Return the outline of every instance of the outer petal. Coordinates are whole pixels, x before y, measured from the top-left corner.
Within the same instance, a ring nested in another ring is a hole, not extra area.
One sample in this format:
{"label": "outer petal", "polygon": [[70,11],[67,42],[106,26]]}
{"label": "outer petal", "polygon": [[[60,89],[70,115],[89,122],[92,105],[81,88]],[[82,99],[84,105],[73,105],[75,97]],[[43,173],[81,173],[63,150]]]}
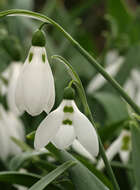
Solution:
{"label": "outer petal", "polygon": [[8,127],[5,122],[5,118],[7,119],[8,116],[7,115],[3,107],[1,105],[0,107],[0,158],[4,161],[6,160],[9,154],[10,150],[9,137],[10,139],[9,135],[9,131]]}
{"label": "outer petal", "polygon": [[34,147],[37,149],[43,148],[46,145],[52,140],[57,133],[60,127],[62,121],[63,115],[63,111],[62,113],[59,107],[58,109],[50,113],[41,123],[36,132],[35,136]]}
{"label": "outer petal", "polygon": [[95,130],[92,124],[84,114],[80,112],[76,106],[75,104],[74,108],[75,106],[74,112],[74,116],[73,121],[76,133],[76,135],[80,143],[84,146],[86,150],[92,154],[92,156],[97,156],[99,151],[99,147],[98,138]]}
{"label": "outer petal", "polygon": [[130,154],[130,151],[128,150],[126,151],[122,150],[119,152],[120,156],[120,157],[124,164],[125,162],[125,164],[128,163]]}
{"label": "outer petal", "polygon": [[9,135],[7,133],[7,128],[4,124],[2,120],[0,118],[0,160],[1,158],[4,162],[8,156],[10,148],[9,150],[9,139],[8,141]]}
{"label": "outer petal", "polygon": [[44,111],[46,111],[47,115],[49,113],[54,105],[55,101],[55,91],[54,80],[53,75],[51,69],[49,65],[49,63],[47,63],[48,65],[48,73],[50,82],[49,86],[50,84],[50,96],[48,101],[46,102]]}
{"label": "outer petal", "polygon": [[15,102],[18,109],[21,113],[24,111],[25,111],[24,98],[23,90],[22,83],[22,76],[21,78],[22,74],[22,70],[19,76],[18,75],[17,83],[15,91]]}
{"label": "outer petal", "polygon": [[59,149],[64,149],[70,146],[74,140],[76,136],[75,134],[74,127],[71,125],[61,125],[61,126],[56,135],[52,140],[52,143]]}
{"label": "outer petal", "polygon": [[[120,150],[122,144],[121,140],[123,139],[120,137],[112,143],[109,147],[106,152],[106,155],[109,161],[111,161],[113,158]],[[104,168],[104,163],[102,159],[100,159],[98,163],[97,168],[101,170]]]}
{"label": "outer petal", "polygon": [[[87,91],[88,93],[92,93],[92,92],[97,90],[101,88],[106,82],[106,81],[102,75],[98,74],[97,76],[92,79],[88,86]],[[106,71],[108,73],[112,76],[114,77],[116,75],[120,68],[123,62],[123,60],[121,57],[116,60],[118,61],[113,62],[111,65],[107,66]]]}
{"label": "outer petal", "polygon": [[78,153],[87,158],[93,162],[95,163],[96,161],[94,157],[81,145],[79,141],[75,139],[72,145],[72,148]]}

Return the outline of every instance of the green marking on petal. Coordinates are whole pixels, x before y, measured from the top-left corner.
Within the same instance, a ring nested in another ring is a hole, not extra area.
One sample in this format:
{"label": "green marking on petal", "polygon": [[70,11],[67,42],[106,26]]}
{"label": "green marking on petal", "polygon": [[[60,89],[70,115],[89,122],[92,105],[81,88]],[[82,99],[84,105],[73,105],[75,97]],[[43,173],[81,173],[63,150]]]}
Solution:
{"label": "green marking on petal", "polygon": [[29,60],[28,58],[30,64],[30,61],[31,63],[33,56],[33,54],[32,51],[29,55]]}
{"label": "green marking on petal", "polygon": [[65,125],[72,125],[72,121],[68,119],[65,120],[64,119],[62,123]]}
{"label": "green marking on petal", "polygon": [[63,108],[63,112],[64,112],[67,113],[65,112],[71,113],[75,112],[74,111],[73,107],[71,106],[66,106]]}
{"label": "green marking on petal", "polygon": [[45,64],[46,59],[46,55],[44,54],[42,54],[42,60]]}
{"label": "green marking on petal", "polygon": [[124,150],[129,150],[130,142],[130,136],[127,135],[123,137],[122,141],[122,145],[121,149]]}

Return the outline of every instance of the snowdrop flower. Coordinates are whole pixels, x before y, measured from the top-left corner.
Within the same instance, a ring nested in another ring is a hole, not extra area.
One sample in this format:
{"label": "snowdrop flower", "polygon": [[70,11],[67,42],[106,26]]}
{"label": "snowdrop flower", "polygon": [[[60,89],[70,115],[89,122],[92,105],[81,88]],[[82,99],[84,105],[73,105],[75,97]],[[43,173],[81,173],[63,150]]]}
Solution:
{"label": "snowdrop flower", "polygon": [[17,82],[18,77],[21,70],[22,64],[21,62],[15,62],[11,63],[9,71],[10,73],[8,85],[7,94],[7,100],[8,106],[11,112],[18,116],[22,114],[22,112],[19,112],[15,103],[15,93]]}
{"label": "snowdrop flower", "polygon": [[[107,66],[106,68],[106,72],[112,76],[112,77],[116,76],[116,75],[118,72],[124,60],[124,58],[120,56],[116,55],[118,54],[114,52],[109,52],[106,58],[106,62]],[[94,92],[92,91],[96,91],[98,90],[106,83],[106,79],[104,79],[104,77],[100,74],[99,74],[91,80],[87,88],[87,92],[90,93]]]}
{"label": "snowdrop flower", "polygon": [[[106,152],[107,157],[110,161],[114,158],[117,153],[119,153],[121,159],[124,164],[128,162],[131,148],[130,137],[131,139],[130,132],[126,130],[123,130],[120,135],[109,147]],[[98,163],[97,168],[101,170],[104,168],[104,164],[102,159],[100,159]]]}
{"label": "snowdrop flower", "polygon": [[95,130],[93,126],[86,116],[82,113],[80,112],[75,103],[73,99],[74,95],[72,89],[68,87],[68,88],[65,89],[64,95],[64,99],[61,103],[58,108],[49,114],[42,122],[38,128],[35,135],[35,140],[34,145],[36,149],[39,149],[45,146],[50,142],[51,142],[59,149],[64,149],[70,146],[77,137],[78,140],[92,156],[97,156],[97,155],[99,151],[98,138]]}
{"label": "snowdrop flower", "polygon": [[48,114],[52,108],[54,104],[55,98],[55,94],[54,81],[51,69],[48,61],[46,52],[45,47],[45,37],[42,31],[38,30],[33,36],[32,42],[32,46],[29,51],[29,53],[19,76],[16,89],[16,104],[19,110],[21,111],[25,110],[26,111],[33,116],[40,114],[44,109]]}
{"label": "snowdrop flower", "polygon": [[21,152],[20,148],[13,142],[12,143],[11,137],[14,137],[18,139],[23,141],[24,139],[24,130],[22,122],[12,113],[10,112],[6,112],[2,106],[0,106],[0,157],[4,162],[8,157],[8,156],[12,155],[16,155]]}

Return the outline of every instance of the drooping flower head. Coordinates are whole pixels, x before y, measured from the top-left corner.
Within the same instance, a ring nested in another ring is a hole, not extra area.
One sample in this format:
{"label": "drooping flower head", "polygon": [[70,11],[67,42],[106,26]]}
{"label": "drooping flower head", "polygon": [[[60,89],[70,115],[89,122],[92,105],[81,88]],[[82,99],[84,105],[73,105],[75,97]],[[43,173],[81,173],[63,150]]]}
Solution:
{"label": "drooping flower head", "polygon": [[93,126],[86,116],[82,113],[80,112],[73,99],[74,98],[74,94],[72,89],[68,87],[68,88],[65,89],[64,98],[63,100],[57,109],[50,113],[42,122],[38,128],[36,132],[34,145],[36,149],[39,149],[45,146],[50,142],[51,142],[59,149],[64,149],[70,146],[76,138],[79,142],[80,142],[82,146],[84,146],[86,150],[90,152],[93,156],[97,156],[97,155],[99,151],[98,138],[95,130]]}
{"label": "drooping flower head", "polygon": [[16,104],[19,110],[22,111],[26,111],[30,114],[34,116],[40,114],[43,110],[49,113],[52,108],[54,104],[55,98],[55,94],[54,81],[51,69],[48,60],[45,47],[45,38],[44,34],[41,30],[37,30],[33,36],[32,41],[32,45],[29,51],[29,53],[26,60],[24,64],[21,72],[19,76],[17,84],[15,98],[16,96]]}

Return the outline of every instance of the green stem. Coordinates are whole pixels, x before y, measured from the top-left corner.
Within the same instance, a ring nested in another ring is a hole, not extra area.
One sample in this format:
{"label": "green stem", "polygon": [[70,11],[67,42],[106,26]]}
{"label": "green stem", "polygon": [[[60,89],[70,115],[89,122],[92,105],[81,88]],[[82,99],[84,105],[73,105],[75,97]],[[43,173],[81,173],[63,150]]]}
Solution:
{"label": "green stem", "polygon": [[112,78],[98,62],[82,47],[77,41],[73,39],[71,35],[67,32],[57,23],[53,20],[46,16],[45,15],[30,11],[17,9],[11,9],[13,10],[9,10],[0,12],[0,18],[2,18],[6,16],[25,16],[33,18],[39,20],[43,22],[47,22],[55,26],[59,31],[63,33],[63,34],[72,44],[88,61],[92,64],[99,73],[103,75],[106,80],[112,85],[123,98],[139,115],[140,113],[140,109],[135,103],[127,94],[119,84],[119,83]]}
{"label": "green stem", "polygon": [[43,30],[41,29],[45,26],[43,25],[47,25],[50,24],[45,22],[41,24],[39,28],[39,30]]}
{"label": "green stem", "polygon": [[[78,75],[73,68],[69,63],[69,62],[62,57],[60,56],[55,55],[51,57],[54,59],[56,59],[63,63],[67,68],[70,75],[73,80],[72,79],[73,85],[74,83],[78,91],[82,102],[84,107],[85,113],[92,123],[93,125],[96,129],[97,132],[97,128],[94,122],[92,114],[90,109],[88,105],[86,95],[81,81]],[[100,153],[102,158],[104,162],[109,176],[112,181],[113,187],[114,185],[114,190],[118,190],[120,189],[115,177],[112,169],[105,153],[105,151],[99,135],[98,136],[100,149]]]}

